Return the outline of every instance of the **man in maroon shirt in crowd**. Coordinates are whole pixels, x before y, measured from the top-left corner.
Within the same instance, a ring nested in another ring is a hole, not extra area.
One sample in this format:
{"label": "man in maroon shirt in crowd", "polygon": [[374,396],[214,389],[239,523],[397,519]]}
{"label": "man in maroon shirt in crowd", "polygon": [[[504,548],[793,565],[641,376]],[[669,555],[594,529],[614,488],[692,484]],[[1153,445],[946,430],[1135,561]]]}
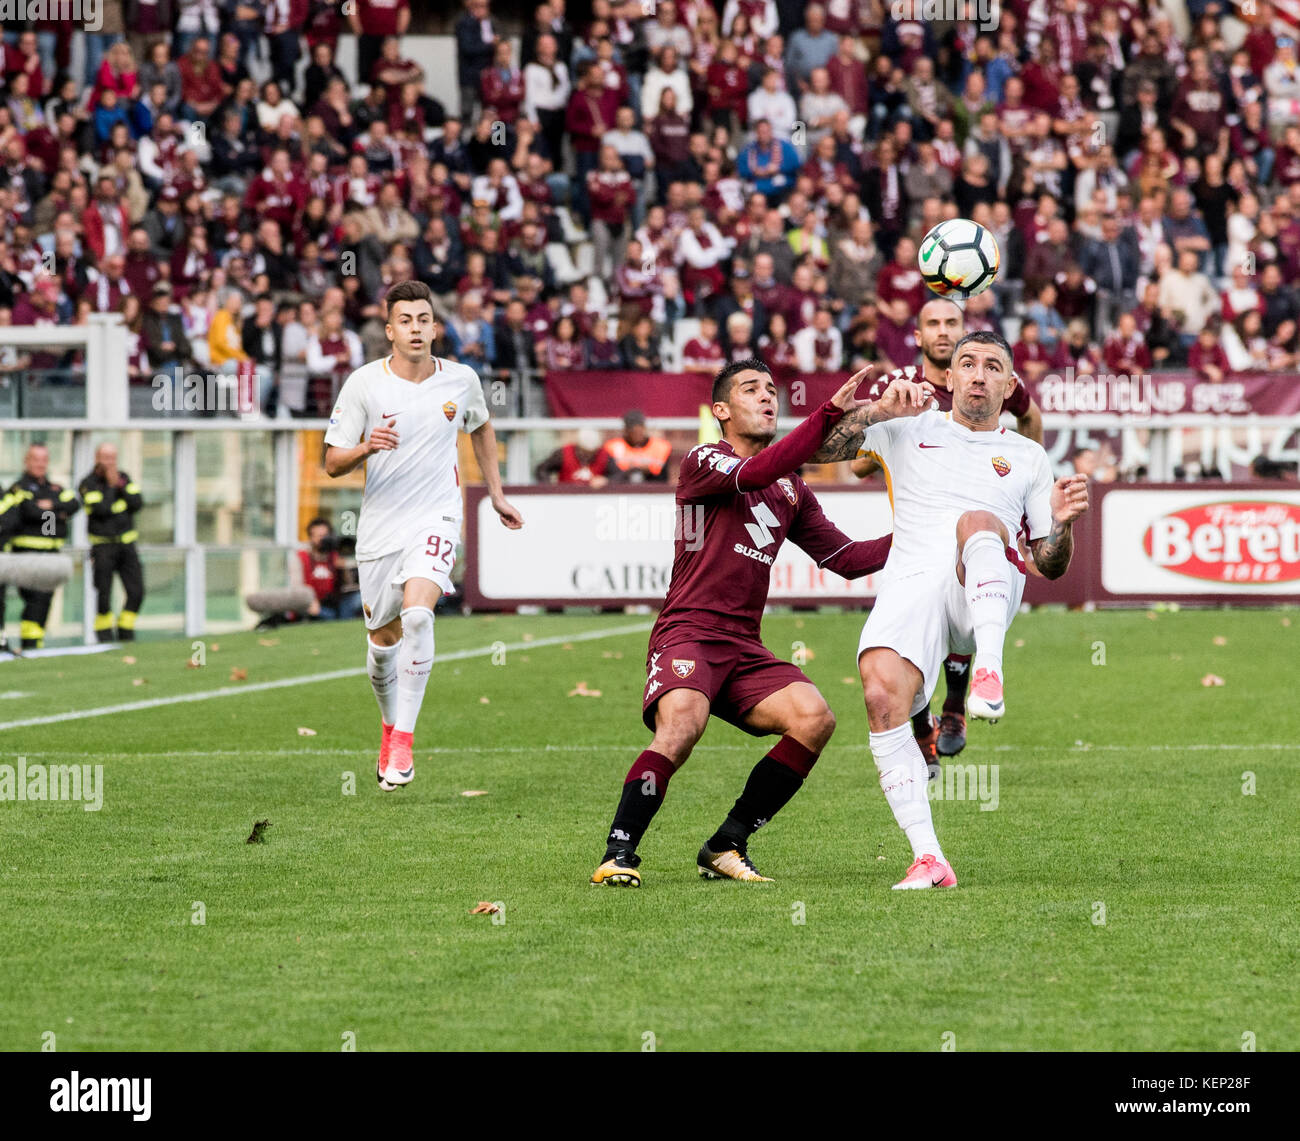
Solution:
{"label": "man in maroon shirt in crowd", "polygon": [[605,85],[603,72],[599,64],[592,60],[582,71],[580,84],[570,97],[566,112],[566,128],[574,153],[577,166],[577,206],[585,221],[590,219],[590,208],[587,192],[587,174],[597,167],[601,141],[605,134],[614,128],[619,96]]}
{"label": "man in maroon shirt in crowd", "polygon": [[227,94],[220,68],[211,55],[211,42],[207,37],[201,36],[193,42],[190,50],[176,62],[180,76],[183,102],[180,114],[183,119],[196,121],[208,119]]}
{"label": "man in maroon shirt in crowd", "polygon": [[403,37],[409,27],[411,16],[409,0],[356,0],[343,8],[353,33],[358,36],[358,76],[371,77],[376,62],[380,56],[384,39],[391,36]]}
{"label": "man in maroon shirt in crowd", "polygon": [[1203,49],[1191,55],[1189,75],[1181,84],[1174,98],[1170,115],[1170,124],[1181,137],[1183,153],[1203,156],[1220,148],[1220,133],[1226,125],[1227,109],[1223,91],[1210,69]]}
{"label": "man in maroon shirt in crowd", "polygon": [[905,300],[909,314],[918,312],[931,294],[925,285],[917,264],[917,253],[915,243],[909,238],[900,238],[896,246],[893,258],[880,269],[877,280],[877,300],[882,316],[888,317],[892,310],[892,302],[898,299]]}
{"label": "man in maroon shirt in crowd", "polygon": [[[682,462],[676,496],[678,523],[670,591],[649,639],[643,719],[655,738],[628,771],[603,860],[590,882],[639,887],[637,846],[662,802],[670,780],[704,732],[711,714],[758,736],[780,733],[780,740],[756,766],[725,822],[700,850],[696,864],[704,877],[762,881],[747,853],[748,838],[797,793],[832,734],[835,720],[824,698],[796,666],[775,657],[761,642],[760,624],[776,556],[787,537],[834,572],[855,579],[883,567],[890,539],[851,541],[825,517],[814,495],[795,472],[814,455],[844,413],[866,407],[853,394],[870,370],[862,370],[788,436],[774,445],[778,392],[769,370],[757,359],[728,364],[714,379],[712,409],[724,432],[720,443],[695,447]],[[920,412],[929,388],[900,378],[869,414],[880,420]]]}
{"label": "man in maroon shirt in crowd", "polygon": [[1022,323],[1017,343],[1013,348],[1013,367],[1015,372],[1030,381],[1037,381],[1046,373],[1051,365],[1051,354],[1040,339],[1040,329],[1037,321],[1027,317]]}
{"label": "man in maroon shirt in crowd", "polygon": [[277,148],[272,155],[270,163],[259,176],[250,182],[245,197],[244,207],[260,219],[267,219],[277,222],[285,233],[290,232],[298,215],[306,203],[306,187],[293,173],[290,153],[287,149]]}

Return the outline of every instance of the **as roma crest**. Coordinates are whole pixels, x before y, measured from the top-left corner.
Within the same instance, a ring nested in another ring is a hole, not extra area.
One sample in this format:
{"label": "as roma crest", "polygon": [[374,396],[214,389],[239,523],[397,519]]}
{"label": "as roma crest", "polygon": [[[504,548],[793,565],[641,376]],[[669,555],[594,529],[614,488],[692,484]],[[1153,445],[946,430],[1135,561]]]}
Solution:
{"label": "as roma crest", "polygon": [[442,410],[446,418],[449,422],[453,420],[457,411],[457,407],[454,402],[448,401],[442,406]]}
{"label": "as roma crest", "polygon": [[792,505],[797,503],[797,493],[790,479],[784,477],[777,480],[777,484]]}
{"label": "as roma crest", "polygon": [[1008,475],[1011,469],[1010,465],[1005,458],[999,456],[992,459],[992,465],[997,474],[1001,477]]}
{"label": "as roma crest", "polygon": [[694,671],[696,664],[695,660],[691,659],[674,659],[671,664],[674,674],[681,679],[689,677]]}

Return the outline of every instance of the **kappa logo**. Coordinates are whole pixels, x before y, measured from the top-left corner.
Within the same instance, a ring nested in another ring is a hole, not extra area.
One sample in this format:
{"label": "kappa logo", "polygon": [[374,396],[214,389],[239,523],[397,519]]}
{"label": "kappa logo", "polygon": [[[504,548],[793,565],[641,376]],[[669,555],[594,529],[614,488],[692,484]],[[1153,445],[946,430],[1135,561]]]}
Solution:
{"label": "kappa logo", "polygon": [[671,664],[673,672],[680,679],[684,679],[688,677],[693,673],[696,666],[695,660],[691,659],[673,659]]}
{"label": "kappa logo", "polygon": [[992,465],[997,474],[1001,477],[1007,476],[1011,469],[1011,465],[1004,457],[998,456],[992,459]]}
{"label": "kappa logo", "polygon": [[784,477],[777,480],[777,484],[792,505],[797,504],[797,493],[795,488],[790,479]]}
{"label": "kappa logo", "polygon": [[442,410],[447,420],[452,421],[456,415],[457,407],[454,402],[448,401],[442,406]]}

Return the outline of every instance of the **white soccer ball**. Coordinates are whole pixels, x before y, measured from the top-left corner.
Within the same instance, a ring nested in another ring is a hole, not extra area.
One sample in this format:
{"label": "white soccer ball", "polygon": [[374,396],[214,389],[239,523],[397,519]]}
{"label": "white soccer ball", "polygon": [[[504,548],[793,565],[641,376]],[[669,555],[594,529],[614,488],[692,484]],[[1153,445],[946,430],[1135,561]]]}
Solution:
{"label": "white soccer ball", "polygon": [[986,228],[968,219],[951,219],[934,226],[921,242],[918,254],[918,266],[925,282],[933,292],[944,297],[968,298],[983,292],[993,284],[999,273],[1000,253],[995,237]]}

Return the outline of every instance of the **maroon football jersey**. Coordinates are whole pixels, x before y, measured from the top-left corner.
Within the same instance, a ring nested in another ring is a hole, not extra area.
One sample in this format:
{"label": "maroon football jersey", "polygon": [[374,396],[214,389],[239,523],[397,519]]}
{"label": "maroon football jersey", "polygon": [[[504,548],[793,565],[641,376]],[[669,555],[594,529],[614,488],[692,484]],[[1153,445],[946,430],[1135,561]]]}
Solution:
{"label": "maroon football jersey", "polygon": [[857,578],[881,568],[888,553],[889,537],[859,542],[850,539],[827,519],[811,490],[797,474],[783,476],[759,490],[738,490],[738,469],[750,461],[739,457],[727,441],[695,447],[682,461],[676,493],[677,515],[674,563],[666,601],[649,640],[653,647],[681,634],[684,641],[705,639],[709,630],[759,639],[761,618],[769,592],[771,569],[782,543],[789,539],[822,565],[847,578]]}

